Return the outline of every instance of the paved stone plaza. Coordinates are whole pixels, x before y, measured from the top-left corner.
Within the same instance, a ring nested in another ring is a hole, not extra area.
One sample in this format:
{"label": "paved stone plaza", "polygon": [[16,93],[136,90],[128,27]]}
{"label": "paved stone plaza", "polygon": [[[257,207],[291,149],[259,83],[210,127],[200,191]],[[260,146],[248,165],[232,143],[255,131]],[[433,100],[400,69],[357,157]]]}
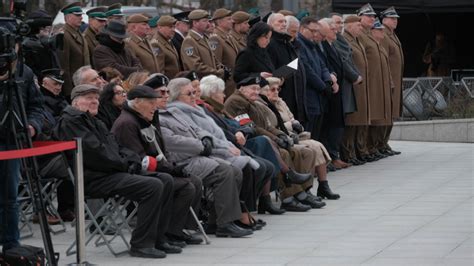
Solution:
{"label": "paved stone plaza", "polygon": [[[281,216],[257,215],[269,224],[246,239],[226,239],[211,237],[211,245],[188,246],[180,255],[170,255],[165,259],[147,259],[133,258],[128,255],[115,258],[105,246],[97,248],[92,245],[87,247],[87,261],[100,265],[152,265],[156,264],[207,265],[213,264],[256,265],[440,265],[474,265],[474,226],[473,222],[474,204],[473,144],[451,143],[404,142],[390,142],[394,149],[402,151],[401,155],[331,173],[329,179],[334,191],[341,194],[341,199],[336,201],[326,201],[327,205],[324,209],[312,210],[306,213],[287,213]],[[75,256],[66,257],[64,250],[75,237],[73,228],[69,227],[67,232],[53,237],[56,251],[61,252],[60,265],[74,262]],[[38,227],[34,237],[22,241],[26,244],[42,245]]]}

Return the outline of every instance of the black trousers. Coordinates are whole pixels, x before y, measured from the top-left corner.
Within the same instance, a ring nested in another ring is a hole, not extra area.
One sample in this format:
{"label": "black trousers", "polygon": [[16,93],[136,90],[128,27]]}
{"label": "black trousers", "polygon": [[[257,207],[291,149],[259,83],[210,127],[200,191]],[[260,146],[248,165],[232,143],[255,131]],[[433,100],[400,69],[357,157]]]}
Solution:
{"label": "black trousers", "polygon": [[174,177],[174,181],[173,188],[174,192],[173,198],[172,213],[169,226],[167,232],[175,235],[179,235],[186,226],[191,229],[195,229],[197,225],[194,220],[189,211],[190,205],[195,211],[199,210],[202,193],[202,183],[200,179],[192,176],[188,178]]}
{"label": "black trousers", "polygon": [[93,197],[102,198],[117,195],[123,196],[128,199],[138,202],[137,223],[136,227],[132,233],[130,243],[132,247],[138,248],[153,247],[158,243],[165,241],[165,234],[171,217],[173,200],[173,176],[163,173],[155,173],[151,176],[138,175],[134,175],[127,173],[116,173],[87,183],[85,188],[86,194]]}
{"label": "black trousers", "polygon": [[311,138],[315,140],[320,141],[321,139],[321,131],[323,120],[323,115],[313,115],[308,117],[308,121],[306,122],[304,127],[307,132],[308,130],[311,134]]}

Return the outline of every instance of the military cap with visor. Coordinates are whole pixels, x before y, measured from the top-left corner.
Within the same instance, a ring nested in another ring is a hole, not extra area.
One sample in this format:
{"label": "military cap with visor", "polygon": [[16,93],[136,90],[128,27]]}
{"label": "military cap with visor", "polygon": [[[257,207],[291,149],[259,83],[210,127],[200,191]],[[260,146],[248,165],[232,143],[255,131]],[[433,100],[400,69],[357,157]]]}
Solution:
{"label": "military cap with visor", "polygon": [[107,17],[105,13],[107,11],[107,7],[103,6],[99,6],[101,7],[96,7],[89,10],[85,13],[87,14],[89,18],[105,21],[107,20]]}
{"label": "military cap with visor", "polygon": [[61,9],[61,12],[65,15],[71,14],[78,15],[82,15],[83,13],[82,7],[81,6],[81,2],[75,2],[70,4],[69,4],[65,6]]}
{"label": "military cap with visor", "polygon": [[57,68],[52,68],[54,69],[46,69],[41,71],[41,74],[43,78],[47,77],[57,82],[62,84],[64,83],[63,76],[63,72],[61,69]]}
{"label": "military cap with visor", "polygon": [[374,10],[370,4],[371,3],[367,3],[359,9],[357,13],[359,17],[360,16],[362,15],[371,16],[376,16],[376,14]]}
{"label": "military cap with visor", "polygon": [[393,6],[390,7],[385,10],[381,12],[380,13],[380,17],[382,18],[389,17],[394,18],[398,18],[400,17]]}
{"label": "military cap with visor", "polygon": [[109,6],[107,12],[106,10],[106,15],[107,17],[116,16],[124,16],[126,15],[122,12],[121,7],[122,7],[121,3],[116,3]]}

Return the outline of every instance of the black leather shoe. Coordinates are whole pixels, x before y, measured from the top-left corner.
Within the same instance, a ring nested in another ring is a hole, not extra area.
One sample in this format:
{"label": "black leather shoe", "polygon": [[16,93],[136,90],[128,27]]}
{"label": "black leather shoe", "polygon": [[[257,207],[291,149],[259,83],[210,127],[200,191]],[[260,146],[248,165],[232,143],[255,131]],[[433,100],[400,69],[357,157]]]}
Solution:
{"label": "black leather shoe", "polygon": [[400,151],[396,151],[392,149],[391,150],[391,151],[394,155],[398,155],[402,153]]}
{"label": "black leather shoe", "polygon": [[285,211],[298,212],[305,212],[311,209],[311,206],[306,205],[300,202],[293,198],[291,202],[287,203],[284,202],[282,203],[280,208],[287,210]]}
{"label": "black leather shoe", "polygon": [[182,252],[182,248],[181,248],[177,246],[172,245],[167,242],[163,242],[158,244],[154,247],[157,249],[163,251],[167,254],[177,254]]}
{"label": "black leather shoe", "polygon": [[183,242],[183,240],[186,244],[193,245],[201,244],[203,241],[203,239],[199,238],[199,237],[187,234],[183,232],[182,234],[177,235],[171,234],[167,234],[168,239],[172,241],[178,241]]}
{"label": "black leather shoe", "polygon": [[300,202],[305,205],[311,206],[311,208],[315,209],[324,207],[327,204],[321,201],[317,201],[313,198],[309,196],[308,196],[303,200],[296,199]]}
{"label": "black leather shoe", "polygon": [[306,192],[308,196],[312,198],[317,201],[321,202],[322,200],[322,198],[313,194],[312,193],[310,190],[307,190]]}
{"label": "black leather shoe", "polygon": [[218,225],[216,231],[216,237],[233,237],[235,238],[247,236],[253,234],[253,231],[249,229],[246,229],[239,227],[232,222],[227,223],[222,225]]}
{"label": "black leather shoe", "polygon": [[360,158],[361,161],[370,162],[376,161],[372,156],[368,155],[362,155]]}
{"label": "black leather shoe", "polygon": [[203,224],[203,227],[207,235],[208,234],[215,234],[217,227],[217,225],[215,224],[209,224],[205,223],[207,224]]}
{"label": "black leather shoe", "polygon": [[168,238],[167,242],[169,242],[167,243],[173,246],[176,246],[182,248],[186,247],[186,243],[185,241],[171,240]]}
{"label": "black leather shoe", "polygon": [[319,181],[319,183],[317,195],[323,198],[323,199],[325,198],[333,200],[336,200],[340,198],[340,195],[332,192],[328,184],[328,181]]}
{"label": "black leather shoe", "polygon": [[381,158],[382,159],[388,157],[388,155],[383,154],[378,151],[376,153],[375,151],[375,156],[377,156]]}
{"label": "black leather shoe", "polygon": [[264,195],[266,196],[262,196],[259,198],[258,209],[258,214],[265,214],[265,212],[267,212],[274,215],[280,215],[286,212],[285,211],[276,207],[272,204],[271,197],[270,195]]}
{"label": "black leather shoe", "polygon": [[306,174],[296,172],[292,169],[290,169],[286,174],[287,178],[289,183],[294,184],[302,184],[309,180],[312,176],[310,173],[306,173]]}
{"label": "black leather shoe", "polygon": [[247,224],[243,223],[240,221],[235,221],[234,223],[239,227],[245,229],[249,229],[253,231],[260,230],[264,227],[263,226],[259,224],[255,223]]}
{"label": "black leather shoe", "polygon": [[392,151],[388,149],[383,149],[385,150],[380,150],[378,151],[384,155],[388,156],[392,156],[395,155]]}
{"label": "black leather shoe", "polygon": [[132,257],[152,258],[164,258],[166,257],[166,253],[160,250],[153,248],[137,248],[131,247],[130,251],[129,252]]}

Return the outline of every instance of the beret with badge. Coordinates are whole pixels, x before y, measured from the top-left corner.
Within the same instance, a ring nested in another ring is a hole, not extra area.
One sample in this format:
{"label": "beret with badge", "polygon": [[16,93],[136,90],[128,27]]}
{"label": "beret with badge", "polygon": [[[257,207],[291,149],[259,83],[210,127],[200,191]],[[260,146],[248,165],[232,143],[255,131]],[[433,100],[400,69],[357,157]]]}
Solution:
{"label": "beret with badge", "polygon": [[157,74],[153,74],[149,79],[145,81],[143,85],[146,86],[148,86],[154,89],[161,88],[159,87],[167,86],[169,82],[169,78],[166,76],[160,73],[155,73]]}
{"label": "beret with badge", "polygon": [[143,85],[139,85],[135,87],[127,93],[127,99],[130,100],[131,100],[139,98],[150,98],[148,99],[155,98],[159,98],[160,96],[158,92],[157,92],[152,88],[148,86]]}
{"label": "beret with badge", "polygon": [[127,18],[127,23],[131,24],[132,23],[148,23],[148,22],[150,18],[142,14],[134,14],[128,17]]}
{"label": "beret with badge", "polygon": [[191,11],[188,16],[188,19],[191,20],[199,20],[204,18],[208,18],[209,19],[210,17],[208,12],[204,10],[200,9],[196,9],[196,10]]}
{"label": "beret with badge", "polygon": [[162,15],[158,21],[157,20],[157,25],[160,26],[170,26],[170,27],[174,25],[177,21],[177,19],[172,16],[166,15],[163,16]]}
{"label": "beret with badge", "polygon": [[243,79],[237,83],[237,87],[239,88],[244,86],[257,85],[261,86],[260,85],[262,78],[257,76],[258,77],[248,77],[244,79]]}
{"label": "beret with badge", "polygon": [[224,8],[220,8],[215,11],[211,19],[215,21],[216,20],[227,17],[232,15],[232,11],[228,10]]}
{"label": "beret with badge", "polygon": [[236,24],[240,24],[246,21],[249,21],[251,15],[243,11],[236,11],[238,12],[234,12],[231,17],[234,23]]}

